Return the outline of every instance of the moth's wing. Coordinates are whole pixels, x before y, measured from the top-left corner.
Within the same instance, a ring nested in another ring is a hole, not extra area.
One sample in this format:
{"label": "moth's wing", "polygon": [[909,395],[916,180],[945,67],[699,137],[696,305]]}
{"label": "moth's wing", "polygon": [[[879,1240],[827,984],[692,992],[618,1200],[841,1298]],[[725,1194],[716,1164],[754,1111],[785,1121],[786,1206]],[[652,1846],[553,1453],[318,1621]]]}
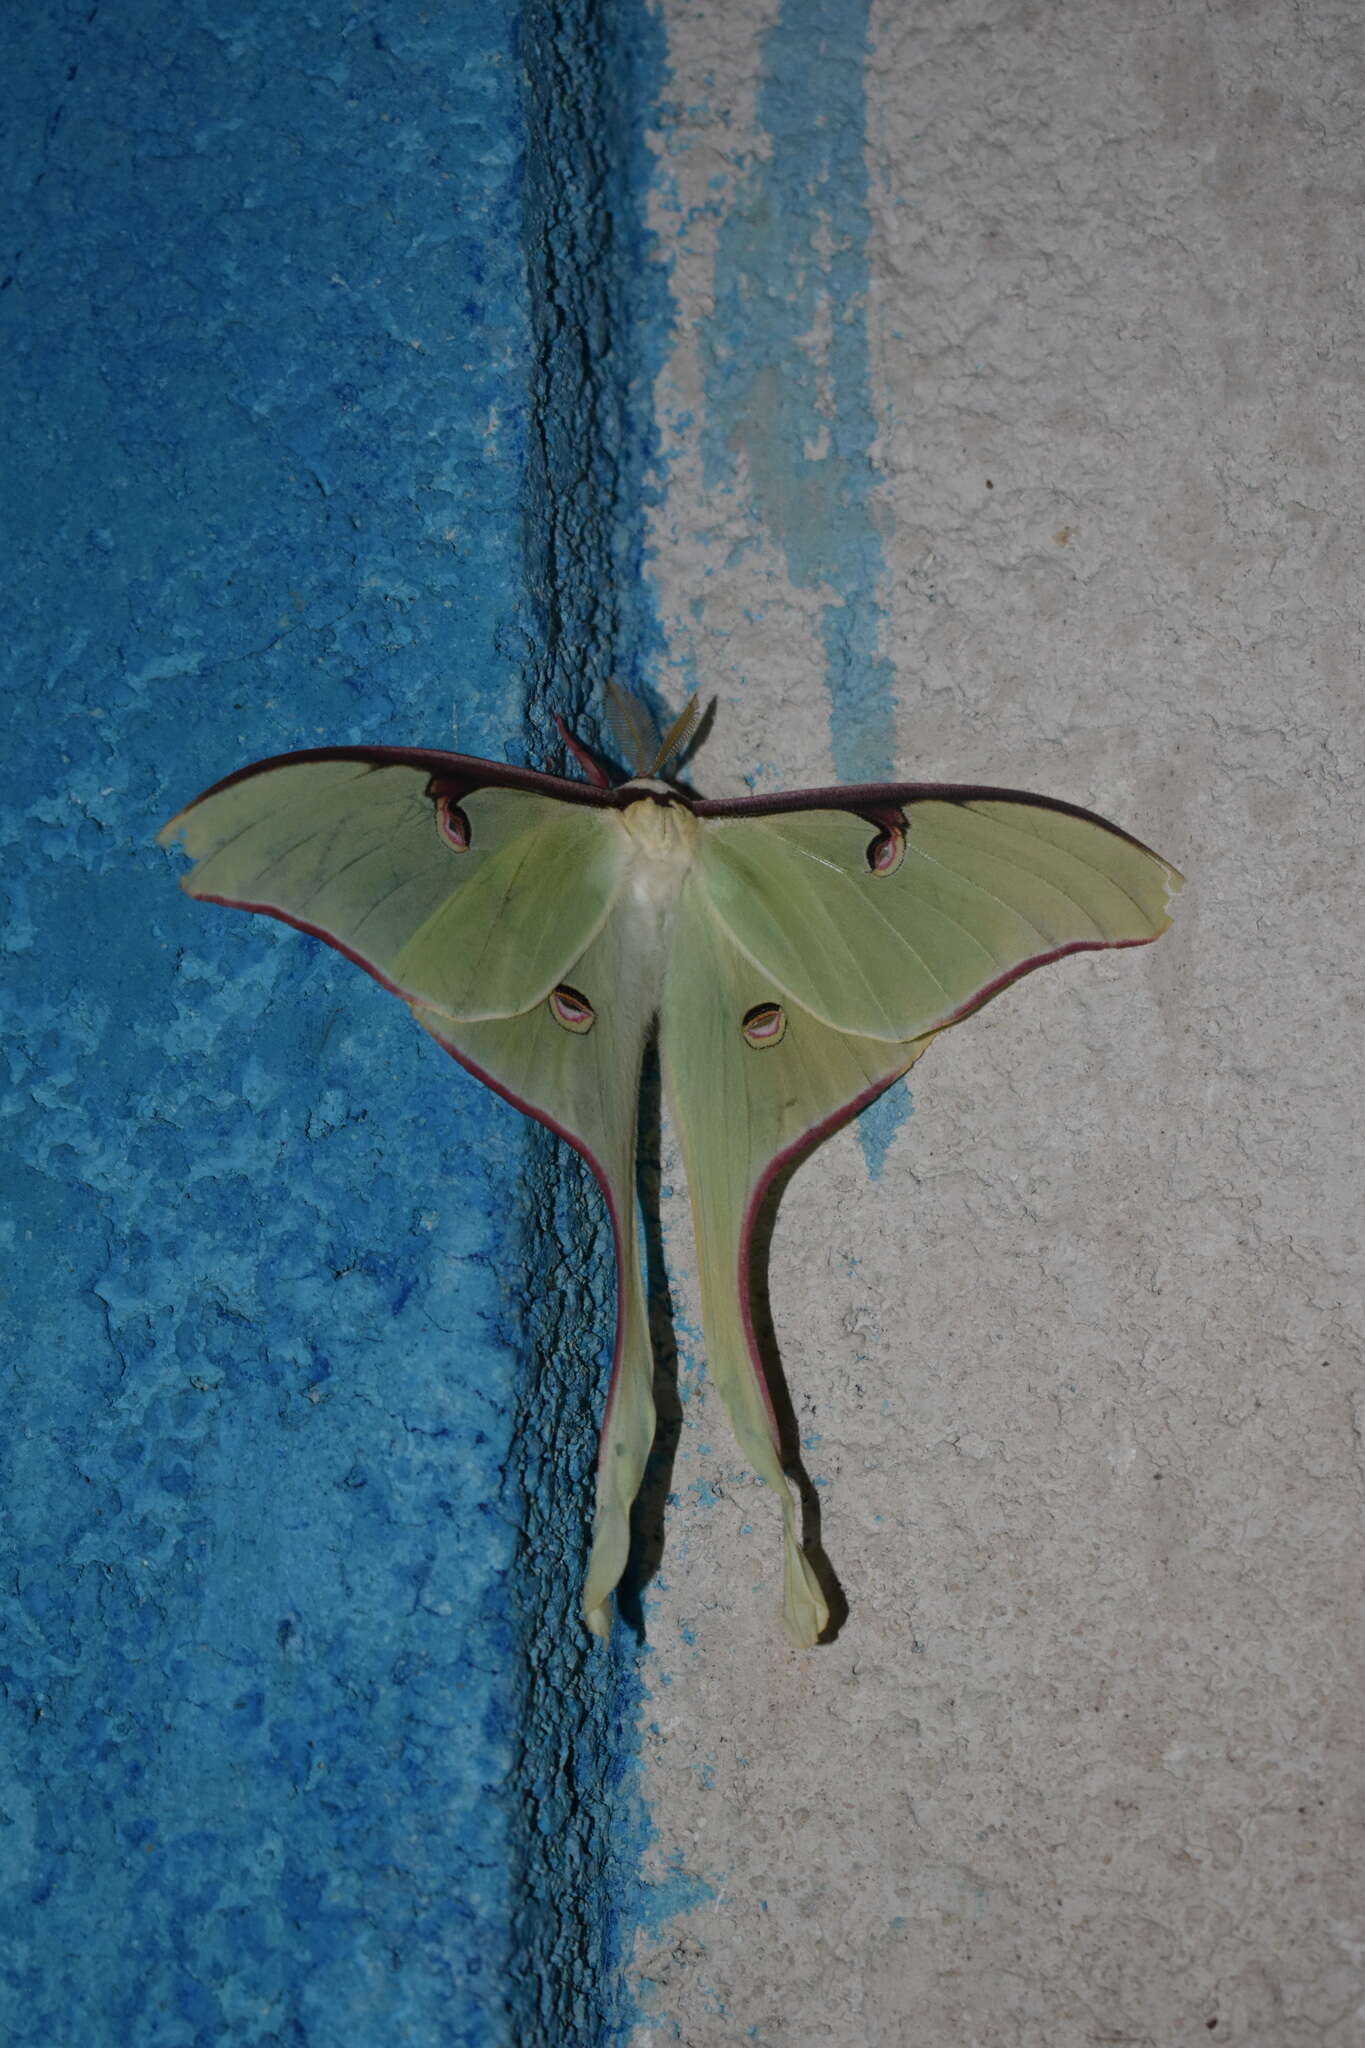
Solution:
{"label": "moth's wing", "polygon": [[613,913],[593,942],[566,966],[560,981],[593,1019],[586,1031],[564,1025],[551,997],[514,1016],[461,1022],[415,1003],[414,1016],[461,1064],[511,1102],[566,1137],[589,1161],[607,1198],[615,1240],[618,1276],[617,1317],[613,1363],[601,1430],[593,1539],[582,1599],[584,1619],[593,1634],[610,1634],[610,1596],[626,1566],[630,1540],[630,1512],[643,1477],[655,1430],[651,1349],[638,1252],[634,1194],[637,1120],[643,1050],[654,1019],[656,924],[631,918],[628,911]]}
{"label": "moth's wing", "polygon": [[[785,1524],[785,1619],[794,1642],[813,1643],[827,1619],[819,1587],[800,1548],[751,1319],[750,1240],[762,1195],[782,1167],[907,1070],[932,1036],[1028,970],[1073,950],[1146,943],[1168,927],[1167,901],[1181,878],[1156,855],[1092,814],[1013,792],[930,789],[917,785],[697,805],[700,828],[694,865],[678,919],[661,1012],[661,1051],[687,1165],[698,1242],[708,1359],[746,1455],[781,1494]],[[766,1005],[781,1009],[782,1035],[745,1037],[744,1020]]]}
{"label": "moth's wing", "polygon": [[[794,1645],[810,1647],[825,1629],[830,1615],[817,1578],[801,1547],[793,1500],[784,1476],[778,1428],[753,1325],[750,1285],[751,1243],[756,1213],[773,1178],[806,1149],[856,1112],[911,1066],[928,1041],[922,1037],[899,1042],[836,1030],[795,1002],[737,945],[709,903],[704,877],[694,868],[676,914],[660,1012],[660,1049],[665,1081],[684,1157],[697,1243],[707,1364],[746,1458],[778,1492],[784,1520],[784,1623]],[[781,1037],[751,1044],[744,1021],[768,1003],[781,1006]]]}
{"label": "moth's wing", "polygon": [[[587,1624],[601,1635],[610,1628],[606,1601],[627,1560],[630,1506],[640,1483],[654,1430],[651,1359],[637,1251],[633,1196],[639,1070],[656,980],[657,927],[618,916],[632,855],[614,800],[589,788],[457,756],[350,750],[266,762],[206,792],[166,826],[162,843],[180,839],[196,863],[182,884],[193,895],[273,915],[327,940],[408,1002],[418,1021],[468,1069],[518,1107],[564,1135],[587,1157],[607,1195],[616,1239],[619,1288],[615,1359],[600,1454],[596,1532],[584,1600]],[[591,1025],[575,1030],[558,1019],[575,1011],[554,996],[563,984],[588,1002]]]}
{"label": "moth's wing", "polygon": [[1177,871],[1149,849],[1090,812],[1021,793],[905,785],[821,792],[787,809],[766,809],[778,799],[698,806],[705,820],[697,853],[709,901],[733,939],[785,994],[834,1028],[897,1041],[953,1023],[1022,974],[1073,951],[1148,943],[1169,927],[1169,899],[1182,883]]}
{"label": "moth's wing", "polygon": [[273,915],[327,940],[408,1001],[461,1018],[512,1015],[545,997],[604,924],[624,877],[628,844],[614,807],[589,787],[457,756],[343,749],[266,761],[206,791],[162,828],[161,844],[180,841],[195,863],[181,884],[193,896]]}

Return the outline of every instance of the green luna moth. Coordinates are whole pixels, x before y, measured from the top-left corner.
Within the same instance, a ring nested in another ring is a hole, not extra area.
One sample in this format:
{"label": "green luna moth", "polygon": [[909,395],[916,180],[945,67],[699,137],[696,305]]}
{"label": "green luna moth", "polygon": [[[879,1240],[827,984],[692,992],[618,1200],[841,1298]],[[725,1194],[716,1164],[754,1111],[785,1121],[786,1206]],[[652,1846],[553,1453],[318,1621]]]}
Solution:
{"label": "green luna moth", "polygon": [[1032,969],[1076,951],[1147,944],[1166,930],[1179,874],[1150,849],[1101,818],[1070,804],[1003,788],[915,783],[837,787],[719,801],[697,799],[663,774],[691,738],[691,706],[655,754],[619,785],[559,721],[562,736],[587,779],[569,779],[451,753],[371,746],[302,751],[252,764],[214,785],[165,825],[161,843],[180,841],[195,864],[181,884],[194,897],[269,914],[327,941],[405,1001],[419,1024],[479,1081],[568,1140],[589,1161],[608,1201],[619,1267],[615,1351],[598,1456],[594,1533],[582,1602],[587,1628],[604,1637],[629,1550],[629,1518],[655,1434],[651,1358],[633,1205],[637,1112],[644,1049],[654,1031],[693,1204],[707,1361],[745,1457],[778,1494],[784,1526],[784,1624],[794,1645],[812,1646],[829,1623],[827,1603],[800,1538],[751,1308],[750,1255],[755,1215],[776,1176],[910,1069],[933,1037]]}

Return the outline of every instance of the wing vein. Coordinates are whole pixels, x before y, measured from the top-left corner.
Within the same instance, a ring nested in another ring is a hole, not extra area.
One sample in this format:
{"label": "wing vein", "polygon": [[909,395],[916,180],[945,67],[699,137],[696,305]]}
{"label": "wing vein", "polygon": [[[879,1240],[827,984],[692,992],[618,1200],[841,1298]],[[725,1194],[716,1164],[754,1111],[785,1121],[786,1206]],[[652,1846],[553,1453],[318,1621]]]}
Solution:
{"label": "wing vein", "polygon": [[[977,817],[988,818],[990,824],[1035,847],[1041,842],[1052,847],[1063,859],[1073,860],[1101,882],[1113,888],[1130,903],[1142,919],[1149,920],[1150,914],[1145,907],[1117,878],[1080,852],[1055,840],[1045,840],[1042,834],[1025,832],[1023,828],[967,805],[958,807]],[[1054,882],[1034,868],[1029,868],[1029,872],[1045,882],[1083,915],[1091,915],[1060,883]],[[1165,866],[1160,857],[1134,847],[1134,851],[1141,851],[1159,867]],[[1113,833],[1114,838],[1122,839],[1123,835]],[[989,857],[1004,858],[1003,854]]]}

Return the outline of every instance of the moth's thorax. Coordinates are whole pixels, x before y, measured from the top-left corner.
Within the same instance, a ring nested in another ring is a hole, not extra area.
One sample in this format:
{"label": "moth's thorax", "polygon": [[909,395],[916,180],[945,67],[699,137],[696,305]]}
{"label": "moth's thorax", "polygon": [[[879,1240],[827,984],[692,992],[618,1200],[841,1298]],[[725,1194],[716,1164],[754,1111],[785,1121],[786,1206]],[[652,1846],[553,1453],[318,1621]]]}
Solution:
{"label": "moth's thorax", "polygon": [[626,805],[618,815],[636,850],[650,860],[667,864],[681,871],[691,861],[699,825],[688,807],[672,798],[667,784],[641,779],[625,787],[655,791],[668,800],[662,801],[652,795]]}
{"label": "moth's thorax", "polygon": [[630,898],[648,915],[651,925],[669,919],[692,859],[699,826],[688,807],[672,799],[666,784],[641,779],[627,786],[657,792],[625,805],[617,814],[632,850],[628,886]]}

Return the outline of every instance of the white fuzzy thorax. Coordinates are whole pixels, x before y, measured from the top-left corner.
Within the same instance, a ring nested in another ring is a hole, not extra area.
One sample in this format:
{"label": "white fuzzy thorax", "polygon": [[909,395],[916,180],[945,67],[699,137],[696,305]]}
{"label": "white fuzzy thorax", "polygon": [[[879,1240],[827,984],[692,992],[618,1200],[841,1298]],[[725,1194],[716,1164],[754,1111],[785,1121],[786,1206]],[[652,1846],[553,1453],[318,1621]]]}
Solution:
{"label": "white fuzzy thorax", "polygon": [[[694,854],[699,822],[685,806],[675,801],[660,803],[646,796],[618,813],[636,856],[632,865],[631,890],[637,900],[648,901],[661,909],[673,902]],[[626,786],[655,791],[669,796],[667,784],[640,779]]]}

